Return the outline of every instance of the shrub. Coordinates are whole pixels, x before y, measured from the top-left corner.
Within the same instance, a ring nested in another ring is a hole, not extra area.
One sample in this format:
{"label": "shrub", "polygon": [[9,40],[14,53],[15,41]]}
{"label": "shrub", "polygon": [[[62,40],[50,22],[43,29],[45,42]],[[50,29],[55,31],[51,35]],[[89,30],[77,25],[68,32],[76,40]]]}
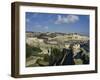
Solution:
{"label": "shrub", "polygon": [[26,45],[26,58],[31,56],[32,54],[32,49],[27,43]]}
{"label": "shrub", "polygon": [[37,55],[39,54],[36,54],[42,51],[39,47],[36,47],[32,46],[32,47],[27,44],[26,45],[26,58],[31,56],[34,55],[36,56]]}

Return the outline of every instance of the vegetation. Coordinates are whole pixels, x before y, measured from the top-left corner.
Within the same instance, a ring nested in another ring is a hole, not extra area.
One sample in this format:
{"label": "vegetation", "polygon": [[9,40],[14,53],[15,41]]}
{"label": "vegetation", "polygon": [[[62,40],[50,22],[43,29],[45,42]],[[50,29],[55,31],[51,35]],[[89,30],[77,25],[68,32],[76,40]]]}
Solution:
{"label": "vegetation", "polygon": [[30,57],[32,54],[32,49],[27,43],[26,45],[26,58]]}
{"label": "vegetation", "polygon": [[33,54],[31,55],[34,55],[40,52],[42,52],[42,50],[38,47],[34,47],[33,45],[32,50]]}
{"label": "vegetation", "polygon": [[[26,64],[28,64],[28,62],[31,62],[30,66],[29,64],[28,67],[31,66],[31,67],[34,66],[48,66],[61,65],[65,65],[80,64],[89,64],[89,43],[88,41],[84,42],[78,41],[78,40],[74,40],[70,39],[73,37],[67,37],[67,35],[66,34],[56,33],[38,33],[40,34],[35,34],[33,35],[37,38],[35,39],[33,39],[33,43],[28,45],[28,42],[26,45]],[[74,56],[73,55],[74,51],[73,50],[73,45],[76,44],[76,43],[80,45],[80,52],[74,53],[78,55]],[[69,46],[70,43],[70,47],[69,48],[65,48],[65,43],[67,46],[67,42]],[[74,38],[76,39],[76,37]],[[56,41],[56,45],[55,43]],[[52,43],[49,43],[50,42]]]}
{"label": "vegetation", "polygon": [[58,48],[51,48],[51,54],[49,60],[49,65],[56,65],[56,64],[62,57],[63,56],[61,50]]}
{"label": "vegetation", "polygon": [[27,43],[26,46],[26,58],[27,58],[33,55],[39,55],[36,53],[42,52],[42,51],[39,47],[29,46]]}

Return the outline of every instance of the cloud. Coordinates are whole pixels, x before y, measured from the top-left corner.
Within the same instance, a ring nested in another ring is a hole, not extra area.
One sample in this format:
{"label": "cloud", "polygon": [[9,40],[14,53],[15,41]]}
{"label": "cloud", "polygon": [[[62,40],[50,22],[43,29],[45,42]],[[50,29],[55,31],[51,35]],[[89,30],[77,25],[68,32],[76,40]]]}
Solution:
{"label": "cloud", "polygon": [[37,13],[33,13],[32,16],[33,18],[39,16],[39,14]]}
{"label": "cloud", "polygon": [[47,26],[39,25],[35,25],[36,29],[37,28],[48,30],[49,27]]}
{"label": "cloud", "polygon": [[56,19],[55,24],[61,24],[66,23],[67,24],[74,23],[78,21],[79,21],[79,16],[73,15],[67,15],[66,17],[64,16],[58,15],[57,17],[57,21]]}
{"label": "cloud", "polygon": [[41,28],[43,26],[39,25],[36,25],[37,28]]}
{"label": "cloud", "polygon": [[26,22],[30,22],[30,19],[28,18],[26,18]]}
{"label": "cloud", "polygon": [[49,26],[44,26],[44,30],[45,28],[47,31],[48,27]]}

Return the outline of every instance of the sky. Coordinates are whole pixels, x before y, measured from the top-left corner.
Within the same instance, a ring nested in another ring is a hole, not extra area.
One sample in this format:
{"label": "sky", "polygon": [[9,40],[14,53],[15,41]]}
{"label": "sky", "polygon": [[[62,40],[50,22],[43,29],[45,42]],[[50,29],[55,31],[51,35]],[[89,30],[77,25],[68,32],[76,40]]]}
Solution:
{"label": "sky", "polygon": [[89,15],[84,15],[68,14],[62,14],[46,13],[39,13],[29,12],[24,13],[27,15],[25,15],[26,19],[25,17],[26,25],[26,31],[35,32],[54,32],[69,33],[78,33],[82,34],[89,35]]}

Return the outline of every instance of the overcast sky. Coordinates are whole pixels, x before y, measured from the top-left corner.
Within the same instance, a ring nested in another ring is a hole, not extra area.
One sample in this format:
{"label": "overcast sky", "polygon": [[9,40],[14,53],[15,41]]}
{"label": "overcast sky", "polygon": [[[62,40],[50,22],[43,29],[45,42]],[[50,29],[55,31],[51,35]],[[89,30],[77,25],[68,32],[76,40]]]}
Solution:
{"label": "overcast sky", "polygon": [[79,33],[89,35],[89,15],[82,15],[66,14],[58,14],[44,13],[40,13],[26,12],[26,31],[37,32],[55,32],[70,33]]}

